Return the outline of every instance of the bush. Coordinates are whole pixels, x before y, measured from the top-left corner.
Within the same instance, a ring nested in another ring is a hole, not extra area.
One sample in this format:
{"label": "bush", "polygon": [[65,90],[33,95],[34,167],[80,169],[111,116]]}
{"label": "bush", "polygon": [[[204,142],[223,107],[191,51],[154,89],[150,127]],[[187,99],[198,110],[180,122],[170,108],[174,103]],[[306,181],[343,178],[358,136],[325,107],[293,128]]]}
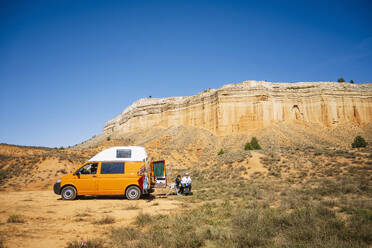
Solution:
{"label": "bush", "polygon": [[23,218],[21,218],[23,217],[17,214],[13,214],[11,215],[10,215],[7,221],[9,223],[23,223],[25,222]]}
{"label": "bush", "polygon": [[367,143],[364,138],[360,136],[356,136],[353,143],[352,142],[352,147],[355,148],[366,147],[367,145]]}
{"label": "bush", "polygon": [[344,78],[341,77],[340,79],[339,77],[337,81],[340,82],[345,82]]}
{"label": "bush", "polygon": [[245,144],[245,145],[244,149],[247,150],[260,150],[261,148],[261,146],[260,146],[256,137],[252,137],[251,142]]}
{"label": "bush", "polygon": [[349,83],[354,84],[354,81],[352,80],[349,81],[351,82]]}
{"label": "bush", "polygon": [[110,135],[108,138],[107,136],[107,141],[110,141],[111,139]]}
{"label": "bush", "polygon": [[244,150],[254,150],[254,149],[251,143],[247,142],[245,145]]}
{"label": "bush", "polygon": [[256,137],[252,137],[251,142],[250,142],[254,149],[257,150],[261,149],[261,146],[260,146]]}
{"label": "bush", "polygon": [[223,155],[224,154],[224,150],[222,148],[218,153],[218,155]]}

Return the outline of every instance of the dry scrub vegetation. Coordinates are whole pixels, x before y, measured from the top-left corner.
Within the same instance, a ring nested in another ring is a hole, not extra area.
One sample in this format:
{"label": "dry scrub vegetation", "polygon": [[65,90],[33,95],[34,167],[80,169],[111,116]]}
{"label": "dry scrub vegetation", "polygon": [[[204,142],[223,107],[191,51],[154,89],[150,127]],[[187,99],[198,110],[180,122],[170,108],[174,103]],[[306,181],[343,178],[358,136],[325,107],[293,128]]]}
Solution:
{"label": "dry scrub vegetation", "polygon": [[[99,236],[95,237],[91,235],[84,241],[84,231],[74,238],[69,237],[66,247],[152,247],[316,247],[372,247],[372,151],[369,147],[358,150],[335,145],[340,143],[349,144],[344,135],[344,130],[333,130],[334,134],[323,137],[311,129],[305,131],[278,125],[269,131],[265,130],[256,135],[263,149],[259,151],[244,150],[246,144],[252,137],[238,135],[226,137],[217,137],[204,130],[180,127],[163,130],[157,129],[151,132],[147,130],[128,134],[124,137],[114,137],[97,145],[92,140],[72,149],[26,148],[9,147],[2,145],[10,151],[0,153],[0,188],[8,190],[21,188],[25,185],[37,186],[51,190],[51,185],[57,178],[102,149],[117,145],[143,145],[154,159],[166,159],[169,180],[187,171],[191,174],[193,181],[193,195],[185,197],[171,195],[166,199],[155,199],[155,203],[131,202],[107,212],[73,213],[72,223],[85,226],[100,231]],[[168,201],[176,207],[162,213],[143,211],[149,208],[156,209],[156,204],[162,205],[164,201]],[[128,215],[132,211],[134,219],[123,222],[123,215]],[[0,235],[0,248],[10,237]],[[13,225],[26,225],[33,220],[28,218],[25,223],[9,223]],[[283,139],[275,138],[272,130],[282,135]],[[366,132],[365,135],[370,142],[371,132]],[[90,204],[89,198],[81,203]],[[218,156],[220,150],[225,151]],[[103,198],[99,204],[105,203]],[[325,147],[340,147],[335,149]]]}
{"label": "dry scrub vegetation", "polygon": [[62,149],[39,147],[24,147],[2,144],[0,144],[0,190],[19,190],[28,187],[31,189],[43,189],[50,188],[53,182],[60,176],[68,173],[71,169],[75,168],[94,154],[97,151],[93,149],[82,151],[75,151]]}
{"label": "dry scrub vegetation", "polygon": [[[89,240],[86,247],[188,247],[357,247],[370,247],[372,243],[372,189],[371,185],[372,173],[372,150],[351,150],[353,151],[307,148],[280,148],[273,150],[263,150],[263,157],[256,153],[252,155],[248,152],[238,154],[225,151],[219,161],[190,169],[194,181],[193,186],[194,195],[186,197],[169,196],[171,198],[183,201],[180,209],[167,215],[162,214],[154,215],[140,213],[131,225],[111,228],[102,240]],[[266,172],[250,174],[249,160],[259,156]],[[67,247],[77,247],[78,241],[70,242]],[[173,170],[171,177],[185,171]]]}

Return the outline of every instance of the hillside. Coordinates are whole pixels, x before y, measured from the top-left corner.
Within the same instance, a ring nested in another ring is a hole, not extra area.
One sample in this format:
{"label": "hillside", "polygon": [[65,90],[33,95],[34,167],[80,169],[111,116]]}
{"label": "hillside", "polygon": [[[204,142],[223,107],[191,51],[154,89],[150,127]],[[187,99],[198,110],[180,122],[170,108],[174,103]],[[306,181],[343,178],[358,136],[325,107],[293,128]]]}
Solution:
{"label": "hillside", "polygon": [[[185,247],[278,247],[292,246],[313,247],[368,247],[372,244],[371,201],[371,174],[372,152],[370,148],[360,149],[327,148],[323,146],[296,146],[271,147],[262,139],[263,151],[244,151],[244,144],[248,137],[239,135],[223,137],[218,137],[205,130],[188,127],[178,127],[173,129],[156,129],[128,134],[125,139],[105,141],[94,148],[73,150],[21,147],[5,145],[0,145],[1,165],[1,175],[0,188],[7,192],[0,192],[0,245],[4,244],[8,247],[23,247],[26,242],[29,247],[80,247],[84,239],[90,243],[87,247],[175,247],[181,243]],[[72,202],[61,201],[52,191],[52,185],[57,179],[77,166],[92,155],[104,148],[129,143],[143,144],[154,159],[165,158],[167,165],[167,176],[171,180],[177,175],[188,171],[193,177],[193,196],[183,197],[174,195],[164,196],[164,191],[156,191],[151,198],[145,198],[135,202],[124,200],[122,196],[114,197],[84,197]],[[226,151],[221,156],[217,153],[221,147]]]}
{"label": "hillside", "polygon": [[[328,83],[305,83],[288,85],[263,82],[246,82],[238,85],[229,85],[217,90],[209,90],[195,96],[170,99],[143,99],[126,109],[123,114],[107,124],[102,133],[91,139],[67,149],[19,146],[0,144],[0,247],[45,247],[82,247],[81,243],[87,241],[87,247],[305,247],[372,247],[372,190],[371,179],[372,150],[370,146],[360,149],[350,148],[355,136],[362,135],[370,145],[372,140],[371,86]],[[133,203],[120,196],[110,197],[80,197],[75,201],[61,201],[59,196],[53,193],[52,186],[55,181],[103,149],[120,145],[143,145],[153,160],[165,159],[168,179],[172,182],[177,174],[190,173],[193,179],[193,196],[164,195],[166,191],[157,189],[150,198],[143,198]],[[208,109],[216,108],[218,122],[205,122],[200,119]],[[243,148],[253,137],[257,137],[263,150],[248,151]],[[193,113],[192,121],[172,122],[171,115],[183,118]],[[253,119],[245,118],[251,109],[261,109]],[[200,98],[209,101],[201,112]],[[275,119],[280,111],[283,119]]]}

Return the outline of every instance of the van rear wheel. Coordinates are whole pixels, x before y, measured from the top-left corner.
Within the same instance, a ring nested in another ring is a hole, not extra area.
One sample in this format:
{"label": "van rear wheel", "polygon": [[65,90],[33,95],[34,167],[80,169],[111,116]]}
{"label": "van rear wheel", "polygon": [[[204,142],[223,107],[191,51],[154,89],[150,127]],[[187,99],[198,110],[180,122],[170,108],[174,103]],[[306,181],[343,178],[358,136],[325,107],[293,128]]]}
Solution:
{"label": "van rear wheel", "polygon": [[136,186],[130,186],[126,191],[126,196],[128,200],[138,200],[140,198],[141,194],[140,188]]}
{"label": "van rear wheel", "polygon": [[74,187],[70,186],[67,186],[63,188],[61,194],[63,200],[73,200],[75,199],[77,195],[76,190]]}

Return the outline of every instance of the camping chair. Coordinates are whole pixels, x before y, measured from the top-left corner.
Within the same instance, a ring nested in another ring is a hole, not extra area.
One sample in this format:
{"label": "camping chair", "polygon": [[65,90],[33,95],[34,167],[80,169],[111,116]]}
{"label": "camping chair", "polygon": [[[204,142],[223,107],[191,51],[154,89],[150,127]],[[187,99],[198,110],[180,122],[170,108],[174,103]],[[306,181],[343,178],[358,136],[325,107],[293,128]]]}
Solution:
{"label": "camping chair", "polygon": [[184,183],[182,184],[183,190],[183,195],[191,195],[192,193],[190,190],[190,185],[192,184]]}

